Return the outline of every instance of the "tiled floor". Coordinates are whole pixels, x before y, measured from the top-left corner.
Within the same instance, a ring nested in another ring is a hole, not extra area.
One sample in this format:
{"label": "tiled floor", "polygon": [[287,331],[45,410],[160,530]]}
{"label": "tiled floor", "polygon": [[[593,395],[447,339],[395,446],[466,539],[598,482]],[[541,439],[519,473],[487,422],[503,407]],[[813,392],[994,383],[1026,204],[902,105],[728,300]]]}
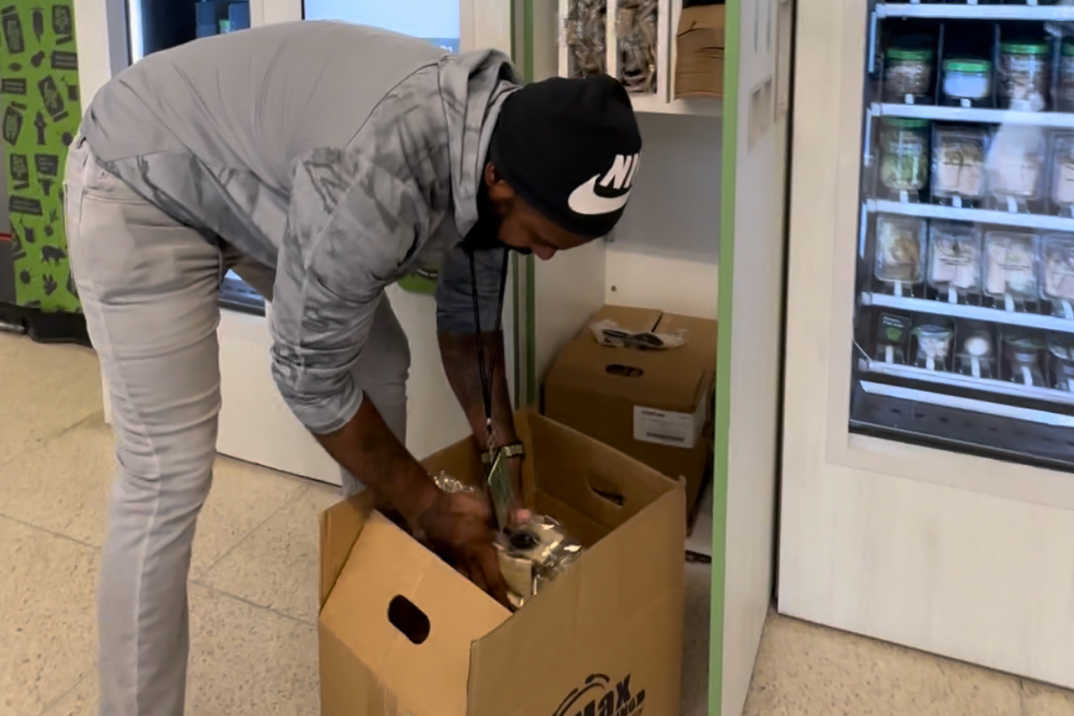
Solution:
{"label": "tiled floor", "polygon": [[[25,338],[0,333],[0,715],[63,716],[96,713],[94,589],[104,520],[104,499],[112,469],[110,435],[102,420],[97,364],[91,351],[75,347],[38,345]],[[188,684],[188,714],[217,716],[317,713],[316,628],[316,514],[336,499],[335,489],[222,457],[217,462],[213,490],[199,521],[191,576],[192,644]],[[910,650],[773,615],[768,622],[746,711],[750,716],[919,715],[1074,715],[1073,693]],[[688,564],[688,635],[683,715],[706,714],[708,566]]]}

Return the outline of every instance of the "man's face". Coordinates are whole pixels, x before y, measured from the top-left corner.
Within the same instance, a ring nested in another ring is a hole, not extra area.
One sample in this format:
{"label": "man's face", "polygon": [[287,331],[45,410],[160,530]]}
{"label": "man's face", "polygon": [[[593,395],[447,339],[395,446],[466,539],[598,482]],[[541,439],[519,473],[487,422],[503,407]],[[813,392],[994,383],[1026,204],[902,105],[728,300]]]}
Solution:
{"label": "man's face", "polygon": [[496,172],[490,163],[485,170],[485,181],[492,210],[498,215],[499,225],[497,238],[505,245],[524,252],[531,252],[542,260],[549,260],[559,251],[578,247],[590,241],[589,237],[578,235],[564,229],[546,217],[522,199]]}

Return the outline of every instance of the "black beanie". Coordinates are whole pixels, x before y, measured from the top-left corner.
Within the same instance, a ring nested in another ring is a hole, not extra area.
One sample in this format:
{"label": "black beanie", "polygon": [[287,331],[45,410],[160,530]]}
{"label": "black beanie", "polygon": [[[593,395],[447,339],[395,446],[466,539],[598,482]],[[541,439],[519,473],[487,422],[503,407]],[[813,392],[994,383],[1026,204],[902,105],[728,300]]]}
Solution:
{"label": "black beanie", "polygon": [[582,79],[553,78],[528,85],[511,94],[504,102],[490,145],[490,158],[499,173],[523,199],[561,227],[579,235],[596,237],[608,234],[622,215],[638,165],[641,138],[628,94],[618,81],[606,74]]}

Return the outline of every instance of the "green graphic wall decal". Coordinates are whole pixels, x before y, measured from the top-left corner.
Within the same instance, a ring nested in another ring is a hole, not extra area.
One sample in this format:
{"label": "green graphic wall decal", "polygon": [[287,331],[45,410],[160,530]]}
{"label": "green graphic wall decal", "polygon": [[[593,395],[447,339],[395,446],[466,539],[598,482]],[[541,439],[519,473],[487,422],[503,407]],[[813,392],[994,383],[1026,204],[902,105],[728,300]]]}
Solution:
{"label": "green graphic wall decal", "polygon": [[80,305],[70,276],[66,248],[62,184],[67,148],[78,129],[81,116],[73,7],[73,0],[20,0],[15,4],[0,7],[0,119],[12,231],[16,304],[48,311],[78,311]]}

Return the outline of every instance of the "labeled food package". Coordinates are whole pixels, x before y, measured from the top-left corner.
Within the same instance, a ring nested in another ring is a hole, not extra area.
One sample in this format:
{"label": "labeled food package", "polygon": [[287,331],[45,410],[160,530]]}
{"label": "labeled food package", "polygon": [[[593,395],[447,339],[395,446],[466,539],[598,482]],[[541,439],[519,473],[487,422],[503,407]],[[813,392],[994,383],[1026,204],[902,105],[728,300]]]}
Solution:
{"label": "labeled food package", "polygon": [[984,245],[984,289],[986,294],[997,299],[1003,299],[1006,310],[1014,310],[1015,300],[1034,300],[1037,296],[1036,249],[1037,245],[1037,236],[1033,234],[1007,231],[990,231],[985,234]]}
{"label": "labeled food package", "polygon": [[1074,392],[1074,337],[1067,335],[1052,334],[1047,337],[1047,346],[1051,372],[1051,387],[1070,392]]}
{"label": "labeled food package", "polygon": [[561,574],[581,555],[582,547],[578,542],[569,537],[560,523],[547,515],[534,515],[525,523],[498,533],[495,543],[501,569],[509,590],[509,598],[513,607],[518,608],[540,591],[541,587]]}
{"label": "labeled food package", "polygon": [[879,179],[882,186],[888,193],[902,201],[918,200],[920,191],[927,185],[929,170],[928,146],[929,142],[929,122],[923,119],[903,118],[882,118],[880,122],[880,150]]}
{"label": "labeled food package", "polygon": [[896,295],[900,295],[911,286],[923,281],[924,257],[925,253],[926,221],[918,218],[882,214],[877,217],[875,235],[874,274],[877,280],[891,284]]}
{"label": "labeled food package", "polygon": [[987,106],[991,103],[992,89],[992,62],[986,59],[976,58],[950,58],[943,61],[943,77],[942,88],[945,103],[965,107]]}
{"label": "labeled food package", "polygon": [[1061,47],[1059,67],[1059,75],[1057,85],[1057,110],[1063,112],[1069,112],[1074,111],[1074,39],[1068,38],[1062,42]]}
{"label": "labeled food package", "polygon": [[1006,364],[1006,376],[1009,381],[1029,386],[1045,386],[1043,371],[1041,367],[1041,361],[1044,345],[1041,339],[1035,335],[1023,334],[1010,334],[1004,337],[1004,357]]}
{"label": "labeled food package", "polygon": [[929,262],[928,277],[929,285],[937,292],[939,300],[958,303],[968,295],[977,293],[980,288],[981,256],[981,234],[973,225],[936,220],[929,224]]}
{"label": "labeled food package", "polygon": [[1027,203],[1039,200],[1042,196],[1043,172],[1046,150],[1045,133],[1038,127],[1004,124],[999,127],[993,136],[988,150],[986,164],[989,189],[1002,210],[1013,212],[1028,211]]}
{"label": "labeled food package", "polygon": [[878,314],[876,328],[876,358],[887,363],[906,364],[906,348],[911,329],[911,321],[909,317],[894,313],[882,312]]}
{"label": "labeled food package", "polygon": [[1065,132],[1054,135],[1051,165],[1051,191],[1050,196],[1056,212],[1065,216],[1074,216],[1074,133]]}
{"label": "labeled food package", "polygon": [[993,331],[988,325],[975,322],[966,322],[959,325],[958,338],[957,371],[975,378],[992,378],[994,374],[994,360]]}
{"label": "labeled food package", "polygon": [[928,370],[947,370],[948,359],[951,353],[951,346],[954,332],[950,325],[937,322],[927,322],[915,326],[912,332],[917,348],[915,359],[915,364]]}
{"label": "labeled food package", "polygon": [[1067,234],[1056,234],[1042,236],[1041,263],[1041,296],[1053,302],[1053,313],[1069,320],[1074,320],[1074,236]]}
{"label": "labeled food package", "polygon": [[970,126],[935,126],[932,144],[932,159],[931,190],[933,198],[959,208],[965,203],[974,204],[986,196],[986,173],[985,168],[989,133],[985,128]]}

